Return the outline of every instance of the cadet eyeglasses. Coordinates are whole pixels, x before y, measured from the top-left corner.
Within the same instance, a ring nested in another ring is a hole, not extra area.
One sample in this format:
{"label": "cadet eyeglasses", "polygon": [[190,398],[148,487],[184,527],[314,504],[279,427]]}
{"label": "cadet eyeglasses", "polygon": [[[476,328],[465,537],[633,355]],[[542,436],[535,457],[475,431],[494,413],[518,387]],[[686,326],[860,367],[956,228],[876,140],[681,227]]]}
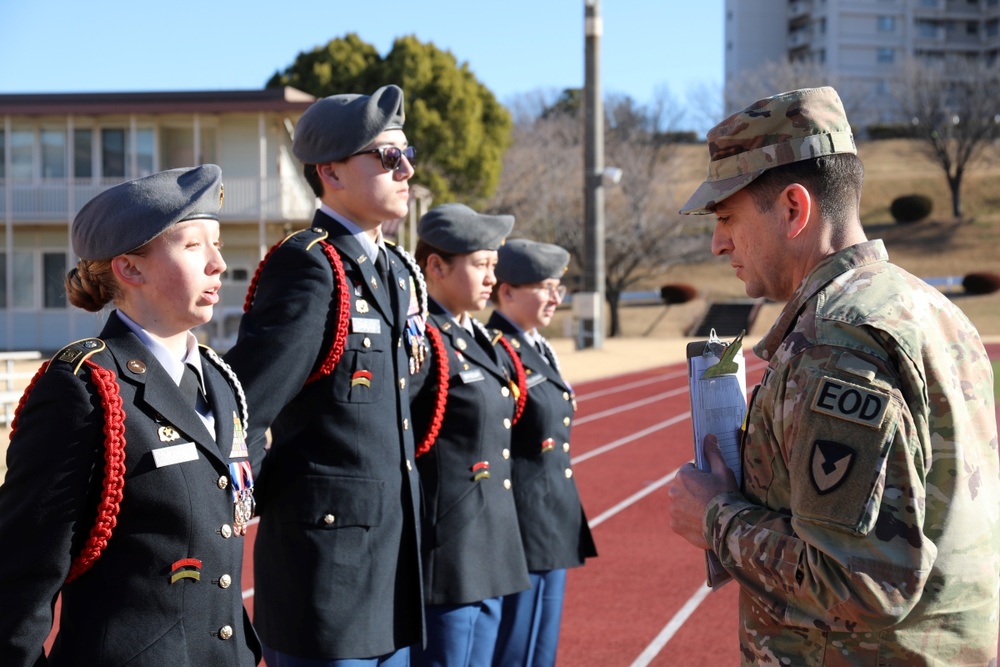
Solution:
{"label": "cadet eyeglasses", "polygon": [[351,157],[367,154],[378,154],[383,168],[389,171],[394,171],[399,168],[402,158],[405,156],[411,166],[415,164],[415,149],[412,145],[402,149],[396,146],[389,145],[373,149],[360,151],[347,157]]}
{"label": "cadet eyeglasses", "polygon": [[558,285],[554,286],[541,284],[533,287],[534,290],[547,293],[551,297],[558,299],[559,302],[562,302],[567,293],[567,289],[565,285]]}

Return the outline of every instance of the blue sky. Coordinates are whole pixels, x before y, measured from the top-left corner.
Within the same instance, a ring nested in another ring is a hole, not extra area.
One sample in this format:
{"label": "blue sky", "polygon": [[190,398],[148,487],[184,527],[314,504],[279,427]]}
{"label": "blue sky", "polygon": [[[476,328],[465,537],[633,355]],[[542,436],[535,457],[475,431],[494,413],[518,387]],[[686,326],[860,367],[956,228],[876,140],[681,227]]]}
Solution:
{"label": "blue sky", "polygon": [[[101,0],[0,0],[0,93],[159,91],[261,88],[273,72],[289,65],[299,53],[353,31],[385,55],[395,37],[412,34],[451,52],[506,104],[524,93],[581,87],[584,75],[583,0],[509,0],[499,3],[476,0],[390,0],[374,1],[312,0],[297,2],[178,0],[169,3]],[[601,70],[604,93],[623,93],[647,104],[664,88],[681,103],[697,98],[696,89],[719,92],[723,76],[723,0],[602,0]]]}

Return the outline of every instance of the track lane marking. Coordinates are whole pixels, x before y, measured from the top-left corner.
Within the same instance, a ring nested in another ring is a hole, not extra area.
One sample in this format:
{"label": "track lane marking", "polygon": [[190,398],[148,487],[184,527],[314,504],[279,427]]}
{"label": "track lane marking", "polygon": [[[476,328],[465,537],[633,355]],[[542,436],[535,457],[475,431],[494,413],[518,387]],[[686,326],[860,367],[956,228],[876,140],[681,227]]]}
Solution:
{"label": "track lane marking", "polygon": [[703,584],[688,600],[684,605],[671,619],[668,623],[658,634],[654,639],[632,663],[630,667],[647,667],[664,647],[704,600],[713,589]]}
{"label": "track lane marking", "polygon": [[690,418],[690,411],[687,411],[672,418],[651,426],[627,436],[623,437],[580,455],[571,458],[571,464],[576,464],[605,453],[640,438],[681,422]]}

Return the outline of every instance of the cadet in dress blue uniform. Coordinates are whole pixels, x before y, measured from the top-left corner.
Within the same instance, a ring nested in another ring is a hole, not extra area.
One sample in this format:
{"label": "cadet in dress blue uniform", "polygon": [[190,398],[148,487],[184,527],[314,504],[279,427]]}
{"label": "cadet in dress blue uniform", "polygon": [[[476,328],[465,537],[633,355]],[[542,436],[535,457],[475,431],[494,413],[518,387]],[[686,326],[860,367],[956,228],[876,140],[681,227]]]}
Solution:
{"label": "cadet in dress blue uniform", "polygon": [[576,404],[572,389],[561,375],[553,349],[537,330],[549,324],[566,291],[559,281],[568,266],[569,253],[559,246],[514,238],[499,249],[493,300],[496,307],[486,326],[501,331],[519,357],[526,372],[527,399],[522,416],[512,430],[512,478],[514,498],[531,581],[531,589],[504,597],[500,631],[493,665],[505,667],[548,667],[555,664],[567,569],[585,564],[584,560],[597,554],[573,477],[570,461],[570,430]]}
{"label": "cadet in dress blue uniform", "polygon": [[296,127],[293,149],[321,203],[310,229],[291,235],[268,253],[252,283],[237,342],[226,358],[244,381],[255,425],[272,428],[272,445],[257,484],[261,517],[255,547],[254,621],[263,641],[268,667],[304,665],[407,665],[410,647],[423,639],[418,527],[419,493],[409,409],[409,377],[421,359],[423,311],[415,286],[422,283],[412,258],[382,240],[381,222],[406,216],[414,153],[403,131],[403,92],[391,84],[370,95],[337,95],[317,101],[305,113]]}
{"label": "cadet in dress blue uniform", "polygon": [[[253,511],[252,469],[263,457],[263,438],[246,441],[246,403],[235,375],[211,350],[197,345],[190,328],[210,321],[225,264],[220,253],[218,213],[222,198],[221,171],[213,164],[172,170],[112,187],[86,204],[75,218],[71,233],[74,252],[81,258],[65,281],[71,303],[95,313],[112,300],[116,306],[99,337],[71,343],[41,367],[26,392],[13,423],[6,480],[0,492],[0,663],[6,667],[25,665],[150,666],[257,665],[261,649],[242,604],[241,567],[245,526]],[[47,661],[42,646],[52,626],[54,599],[62,592],[59,632]]]}
{"label": "cadet in dress blue uniform", "polygon": [[510,430],[517,414],[520,390],[511,359],[490,333],[468,314],[485,307],[495,281],[496,250],[514,225],[513,216],[483,216],[462,204],[447,204],[430,210],[419,220],[416,256],[426,276],[431,303],[427,332],[432,357],[420,374],[412,409],[418,442],[418,464],[424,496],[423,527],[424,584],[428,630],[426,649],[414,653],[415,666],[490,666],[496,640],[502,596],[527,589],[529,582],[511,489]]}

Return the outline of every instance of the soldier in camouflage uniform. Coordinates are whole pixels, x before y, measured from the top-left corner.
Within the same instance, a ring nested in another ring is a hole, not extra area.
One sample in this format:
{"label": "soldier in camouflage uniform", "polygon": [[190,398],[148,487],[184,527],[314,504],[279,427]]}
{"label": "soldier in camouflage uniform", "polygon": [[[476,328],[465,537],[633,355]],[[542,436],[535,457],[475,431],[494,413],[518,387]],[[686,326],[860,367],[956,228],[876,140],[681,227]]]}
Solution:
{"label": "soldier in camouflage uniform", "polygon": [[671,489],[671,527],[698,547],[713,550],[740,587],[740,645],[743,665],[996,665],[1000,579],[1000,486],[991,365],[976,330],[947,297],[889,262],[883,243],[865,239],[858,213],[863,172],[839,97],[831,87],[793,91],[765,99],[728,118],[709,132],[710,175],[681,212],[717,215],[712,252],[729,257],[750,296],[788,301],[780,317],[754,351],[769,363],[761,383],[753,392],[742,447],[743,480],[736,482],[707,438],[711,473],[685,466]]}

